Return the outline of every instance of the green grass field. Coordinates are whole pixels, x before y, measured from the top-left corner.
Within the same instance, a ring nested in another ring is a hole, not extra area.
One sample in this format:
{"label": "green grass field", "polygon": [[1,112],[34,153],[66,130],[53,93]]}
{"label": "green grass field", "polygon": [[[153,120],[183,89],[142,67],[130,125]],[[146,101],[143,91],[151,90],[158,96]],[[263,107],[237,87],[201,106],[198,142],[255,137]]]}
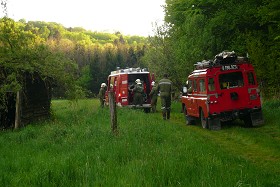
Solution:
{"label": "green grass field", "polygon": [[280,186],[280,101],[268,101],[263,104],[264,109],[265,125],[257,128],[245,128],[240,121],[225,125],[220,131],[211,131],[203,129],[198,125],[192,126],[185,126],[184,116],[180,111],[180,103],[176,102],[172,103],[171,121],[162,121],[160,112],[147,114],[140,110],[135,110],[124,108],[118,108],[117,112],[118,126],[118,136],[111,133],[109,108],[99,108],[98,100],[93,99],[74,102],[56,100],[52,101],[52,120],[29,125],[16,131],[6,131],[0,132],[0,186],[100,186],[199,186],[204,187],[252,186],[269,187]]}

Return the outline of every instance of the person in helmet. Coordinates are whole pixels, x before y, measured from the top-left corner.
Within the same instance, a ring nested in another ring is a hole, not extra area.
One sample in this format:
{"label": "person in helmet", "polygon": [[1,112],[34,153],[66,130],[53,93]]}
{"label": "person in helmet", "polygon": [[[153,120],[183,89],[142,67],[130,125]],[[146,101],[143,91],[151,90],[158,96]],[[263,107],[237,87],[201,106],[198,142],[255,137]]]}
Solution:
{"label": "person in helmet", "polygon": [[150,93],[149,94],[151,98],[151,104],[152,112],[154,113],[156,112],[157,100],[158,95],[157,88],[154,81],[153,80],[151,84],[152,88],[152,89]]}
{"label": "person in helmet", "polygon": [[161,93],[160,94],[161,99],[161,103],[162,115],[164,120],[169,119],[170,119],[171,102],[172,84],[171,80],[168,79],[168,75],[166,74],[164,74],[164,76],[159,82],[157,88],[157,92]]}
{"label": "person in helmet", "polygon": [[101,87],[99,91],[98,96],[100,101],[100,105],[103,109],[104,106],[105,100],[106,84],[104,83],[103,83],[102,82]]}
{"label": "person in helmet", "polygon": [[143,104],[143,97],[144,89],[140,79],[136,79],[135,84],[136,82],[136,84],[133,89],[130,90],[133,91],[134,95],[133,96],[133,103],[136,107],[138,105],[142,106]]}

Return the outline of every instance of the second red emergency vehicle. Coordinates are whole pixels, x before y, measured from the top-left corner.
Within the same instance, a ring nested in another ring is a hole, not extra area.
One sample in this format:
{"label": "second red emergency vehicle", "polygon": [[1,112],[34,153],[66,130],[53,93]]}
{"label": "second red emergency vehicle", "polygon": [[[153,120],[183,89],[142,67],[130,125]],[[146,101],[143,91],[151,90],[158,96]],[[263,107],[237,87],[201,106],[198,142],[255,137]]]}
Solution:
{"label": "second red emergency vehicle", "polygon": [[[108,104],[108,92],[112,90],[115,94],[115,98],[117,106],[125,106],[132,107],[143,108],[145,112],[150,112],[151,106],[151,99],[149,95],[150,92],[152,88],[151,84],[153,80],[153,78],[149,71],[145,68],[141,69],[142,68],[128,68],[124,69],[119,69],[115,71],[112,71],[110,75],[108,77],[108,86],[106,94],[106,101]],[[141,106],[137,106],[133,105],[133,94],[134,94],[131,90],[136,83],[135,84],[136,79],[140,79],[141,82],[144,88],[143,99],[143,105]]]}
{"label": "second red emergency vehicle", "polygon": [[247,126],[255,126],[263,123],[262,111],[260,93],[254,68],[247,58],[241,57],[237,57],[234,52],[223,52],[215,56],[216,57],[214,61],[205,61],[195,64],[195,70],[189,75],[187,80],[188,84],[188,92],[186,88],[181,100],[183,110],[186,117],[186,123],[190,124],[194,123],[196,118],[200,119],[203,128],[216,129],[221,129],[221,122],[231,121],[238,118],[244,121]]}

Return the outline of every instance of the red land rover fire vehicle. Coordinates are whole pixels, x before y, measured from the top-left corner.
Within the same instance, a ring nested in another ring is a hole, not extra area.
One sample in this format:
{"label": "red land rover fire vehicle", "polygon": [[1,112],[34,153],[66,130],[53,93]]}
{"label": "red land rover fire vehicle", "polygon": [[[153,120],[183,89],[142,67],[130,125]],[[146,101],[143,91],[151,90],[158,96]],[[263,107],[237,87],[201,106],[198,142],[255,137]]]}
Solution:
{"label": "red land rover fire vehicle", "polygon": [[[108,92],[111,91],[115,92],[115,99],[118,106],[126,106],[134,108],[136,107],[139,108],[143,108],[145,112],[150,112],[151,106],[151,99],[149,95],[150,92],[152,88],[151,84],[153,79],[149,71],[145,68],[144,69],[138,68],[128,68],[124,69],[119,69],[115,71],[112,71],[110,75],[108,77],[108,85],[107,90],[105,96],[106,103],[108,104]],[[134,87],[136,79],[140,79],[142,84],[144,88],[143,101],[143,105],[141,106],[137,106],[133,105],[133,94],[134,94],[130,89]]]}
{"label": "red land rover fire vehicle", "polygon": [[251,65],[246,57],[239,57],[233,52],[223,52],[215,56],[215,61],[203,61],[195,64],[195,69],[188,77],[188,84],[187,88],[184,88],[183,95],[181,99],[183,111],[186,117],[186,124],[190,124],[194,123],[196,118],[200,119],[203,128],[207,128],[215,130],[221,129],[221,122],[231,121],[238,118],[244,121],[246,126],[256,126],[262,124],[263,122],[260,94],[255,73],[252,64]]}

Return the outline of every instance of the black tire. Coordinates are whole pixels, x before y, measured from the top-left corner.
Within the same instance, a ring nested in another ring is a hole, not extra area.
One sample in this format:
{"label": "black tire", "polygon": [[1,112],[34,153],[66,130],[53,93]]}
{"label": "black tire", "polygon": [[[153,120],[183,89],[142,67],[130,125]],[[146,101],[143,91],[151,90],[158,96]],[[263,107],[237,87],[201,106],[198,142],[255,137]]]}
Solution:
{"label": "black tire", "polygon": [[243,120],[246,127],[253,127],[251,116],[250,114],[247,114],[244,118]]}
{"label": "black tire", "polygon": [[184,116],[186,120],[186,125],[193,125],[194,124],[194,120],[188,119],[187,110],[185,105],[183,108],[183,110]]}
{"label": "black tire", "polygon": [[209,128],[208,119],[204,117],[204,113],[202,109],[200,111],[200,119],[202,127],[202,128],[207,129]]}
{"label": "black tire", "polygon": [[186,124],[185,122],[186,125],[190,125],[189,121],[187,119],[187,113],[186,108],[187,107],[183,106],[183,113],[186,120]]}
{"label": "black tire", "polygon": [[150,113],[151,109],[152,108],[144,108],[144,112],[146,113]]}

